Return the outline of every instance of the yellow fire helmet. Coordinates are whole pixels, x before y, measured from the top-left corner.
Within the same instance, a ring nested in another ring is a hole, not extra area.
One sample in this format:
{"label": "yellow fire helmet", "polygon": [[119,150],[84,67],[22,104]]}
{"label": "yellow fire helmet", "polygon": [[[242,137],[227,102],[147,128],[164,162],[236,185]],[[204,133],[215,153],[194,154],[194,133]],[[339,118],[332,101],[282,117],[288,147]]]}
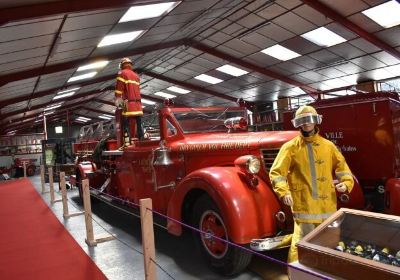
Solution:
{"label": "yellow fire helmet", "polygon": [[322,120],[322,115],[319,115],[315,109],[311,106],[306,105],[308,106],[302,106],[298,108],[292,121],[293,126],[296,128],[300,127],[302,125],[311,123],[316,124],[321,124]]}

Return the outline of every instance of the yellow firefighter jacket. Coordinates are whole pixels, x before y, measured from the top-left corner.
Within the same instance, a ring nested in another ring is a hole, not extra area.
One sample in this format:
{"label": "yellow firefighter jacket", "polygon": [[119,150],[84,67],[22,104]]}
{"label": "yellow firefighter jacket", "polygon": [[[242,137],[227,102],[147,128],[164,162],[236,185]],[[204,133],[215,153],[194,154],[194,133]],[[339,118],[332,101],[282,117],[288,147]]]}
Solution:
{"label": "yellow firefighter jacket", "polygon": [[335,187],[333,181],[333,172],[338,180],[345,183],[349,192],[350,192],[354,184],[353,176],[343,156],[333,143],[317,134],[307,137],[300,135],[289,141],[282,146],[270,170],[269,176],[274,190],[280,199],[287,194],[292,194],[293,202],[292,210],[294,219],[299,222],[314,223],[320,223],[336,211],[336,196]]}

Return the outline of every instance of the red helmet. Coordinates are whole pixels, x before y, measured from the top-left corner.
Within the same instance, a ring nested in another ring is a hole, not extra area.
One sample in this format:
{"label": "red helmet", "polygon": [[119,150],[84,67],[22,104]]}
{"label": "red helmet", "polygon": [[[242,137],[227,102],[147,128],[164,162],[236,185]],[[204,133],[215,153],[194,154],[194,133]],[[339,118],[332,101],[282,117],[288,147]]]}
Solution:
{"label": "red helmet", "polygon": [[128,64],[133,65],[133,63],[130,58],[124,57],[126,58],[122,58],[119,65],[119,68],[122,69],[122,66],[127,63],[130,63]]}

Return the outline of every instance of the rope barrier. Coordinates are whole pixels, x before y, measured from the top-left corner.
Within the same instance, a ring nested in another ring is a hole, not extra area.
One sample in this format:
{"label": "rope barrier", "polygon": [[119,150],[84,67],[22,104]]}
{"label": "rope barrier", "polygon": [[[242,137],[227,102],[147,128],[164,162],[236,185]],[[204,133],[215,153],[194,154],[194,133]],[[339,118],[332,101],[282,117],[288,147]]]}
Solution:
{"label": "rope barrier", "polygon": [[[143,252],[137,249],[130,245],[126,242],[119,238],[102,225],[101,222],[100,222],[91,215],[90,215],[92,220],[107,233],[114,236],[116,240],[120,242],[125,246],[130,249],[140,254],[141,255],[143,255]],[[171,274],[158,263],[153,259],[151,257],[151,261],[162,271],[169,277],[174,280],[176,280]],[[82,209],[73,201],[69,198],[67,198],[70,203],[76,210],[81,211]],[[107,204],[109,205],[116,209],[121,210],[129,214],[131,214],[135,216],[140,218],[140,216],[128,211],[124,209],[118,208],[112,205],[113,204]],[[166,227],[162,226],[160,226],[164,229],[166,229]]]}
{"label": "rope barrier", "polygon": [[[198,233],[210,236],[210,237],[235,247],[252,254],[260,257],[266,260],[277,263],[312,275],[322,279],[333,279],[326,276],[306,269],[294,266],[288,263],[265,255],[258,252],[237,244],[209,233],[201,230],[190,225],[188,225],[178,220],[172,218],[155,210],[146,207],[145,209],[150,211],[163,218],[174,222],[179,224],[182,226]],[[130,201],[126,199],[122,199],[100,191],[89,186],[89,190],[94,190],[97,194],[101,194],[108,197],[121,202],[121,204],[126,205],[132,206],[137,209],[140,209],[140,205]],[[111,232],[104,227],[89,213],[89,218],[95,222],[98,225],[105,231],[116,238],[116,239],[129,248],[143,255],[142,252],[130,246],[125,242],[120,239],[115,237]],[[66,172],[60,171],[52,172],[52,167],[48,167],[51,172],[44,172],[41,170],[44,174],[49,176],[49,180],[50,190],[54,187],[52,185],[54,182],[54,174],[59,177],[60,174]],[[111,203],[106,203],[115,209],[121,210],[136,217],[140,217],[140,216],[130,211],[121,208],[116,206]],[[174,279],[168,272],[157,263],[154,259],[150,258],[150,260],[165,273],[171,278]],[[55,203],[54,194],[54,189],[50,191],[51,195],[51,203]],[[155,222],[153,224],[166,230],[168,228]],[[80,210],[68,197],[67,199],[76,209]],[[42,190],[44,190],[43,187],[43,181],[42,184]]]}

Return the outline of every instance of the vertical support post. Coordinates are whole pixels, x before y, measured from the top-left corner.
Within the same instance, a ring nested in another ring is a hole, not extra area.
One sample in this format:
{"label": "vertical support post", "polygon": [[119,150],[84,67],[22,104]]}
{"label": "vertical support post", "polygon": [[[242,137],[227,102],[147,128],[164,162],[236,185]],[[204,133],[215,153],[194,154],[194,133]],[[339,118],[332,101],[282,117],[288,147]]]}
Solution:
{"label": "vertical support post", "polygon": [[93,226],[92,221],[91,203],[90,199],[89,186],[89,180],[85,178],[82,182],[83,201],[84,205],[85,220],[86,230],[86,237],[85,242],[90,246],[96,246],[97,244],[96,240],[94,238]]}
{"label": "vertical support post", "polygon": [[140,214],[141,218],[142,238],[142,243],[144,256],[145,276],[145,280],[155,280],[156,278],[155,250],[154,241],[153,217],[152,212],[152,200],[149,198],[145,199],[140,199]]}
{"label": "vertical support post", "polygon": [[24,178],[28,177],[27,176],[27,173],[26,170],[27,172],[26,167],[26,163],[27,162],[23,161],[23,170]]}
{"label": "vertical support post", "polygon": [[40,165],[40,169],[41,183],[41,192],[44,193],[45,191],[45,170],[44,165]]}
{"label": "vertical support post", "polygon": [[55,199],[54,188],[53,169],[54,168],[50,167],[48,169],[49,183],[50,189],[50,193],[51,203],[54,203]]}
{"label": "vertical support post", "polygon": [[69,216],[68,202],[67,199],[66,183],[65,178],[65,172],[60,172],[60,180],[59,178],[62,195],[63,211],[63,216],[64,218]]}

